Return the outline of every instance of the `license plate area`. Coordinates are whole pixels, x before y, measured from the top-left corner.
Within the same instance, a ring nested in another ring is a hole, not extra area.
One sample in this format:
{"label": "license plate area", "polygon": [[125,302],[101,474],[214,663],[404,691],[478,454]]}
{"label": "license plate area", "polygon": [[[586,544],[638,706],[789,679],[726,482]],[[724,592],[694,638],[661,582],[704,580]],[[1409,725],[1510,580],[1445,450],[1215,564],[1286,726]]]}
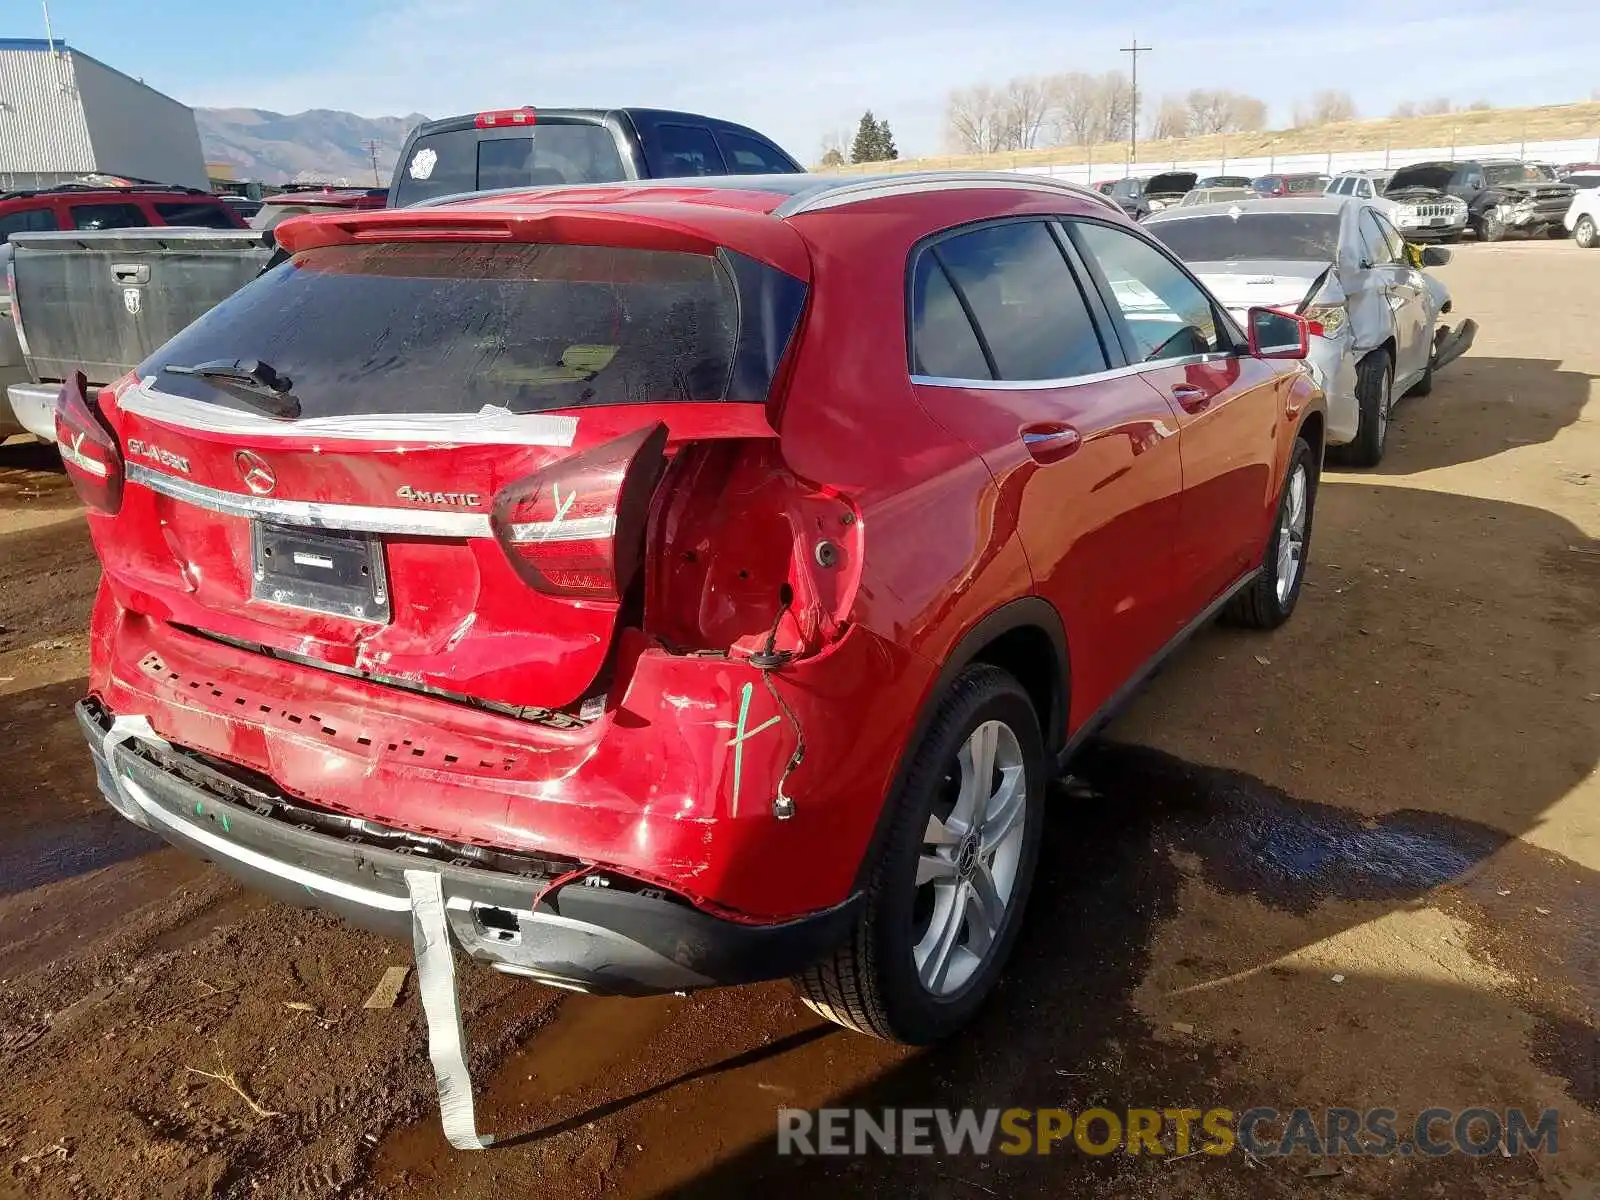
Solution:
{"label": "license plate area", "polygon": [[322,531],[255,521],[252,525],[252,598],[274,604],[377,623],[388,623],[391,613],[381,541],[369,534]]}

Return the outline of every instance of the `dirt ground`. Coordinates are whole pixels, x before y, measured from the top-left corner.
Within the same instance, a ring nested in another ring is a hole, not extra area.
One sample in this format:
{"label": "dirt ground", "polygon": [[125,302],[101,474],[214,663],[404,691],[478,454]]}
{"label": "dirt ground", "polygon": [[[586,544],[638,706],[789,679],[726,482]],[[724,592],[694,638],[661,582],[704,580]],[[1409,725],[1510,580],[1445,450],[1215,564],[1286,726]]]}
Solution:
{"label": "dirt ground", "polygon": [[[85,685],[85,617],[98,574],[71,491],[44,447],[0,447],[0,816],[0,1197],[426,1197],[746,1195],[1269,1197],[1575,1197],[1600,1195],[1600,539],[1600,340],[1594,335],[1599,256],[1560,242],[1463,247],[1442,276],[1483,329],[1475,349],[1397,415],[1389,458],[1375,473],[1328,473],[1320,496],[1307,591],[1291,624],[1265,637],[1214,628],[1189,645],[1058,790],[1031,912],[1006,983],[972,1030],[954,1044],[912,1053],[818,1024],[781,984],[637,1001],[572,996],[465,967],[461,978],[482,1126],[503,1140],[483,1155],[450,1152],[440,1134],[414,985],[391,1011],[361,1007],[386,965],[407,963],[409,951],[314,913],[263,901],[116,818],[98,797],[70,709]],[[1560,1109],[1559,1154],[1341,1159],[1085,1156],[780,1159],[774,1150],[778,1106],[1059,1106],[1074,1110],[1104,1107],[1390,1106],[1406,1121],[1426,1106]]]}

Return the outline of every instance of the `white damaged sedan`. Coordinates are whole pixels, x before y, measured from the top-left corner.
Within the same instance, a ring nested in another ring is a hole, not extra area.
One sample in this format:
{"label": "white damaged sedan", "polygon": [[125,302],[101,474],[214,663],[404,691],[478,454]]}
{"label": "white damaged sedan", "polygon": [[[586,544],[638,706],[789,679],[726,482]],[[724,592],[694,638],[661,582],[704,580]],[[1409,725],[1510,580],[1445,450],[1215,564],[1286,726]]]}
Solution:
{"label": "white damaged sedan", "polygon": [[1177,207],[1152,214],[1145,227],[1178,254],[1227,309],[1242,322],[1249,307],[1265,306],[1297,313],[1311,321],[1309,367],[1327,395],[1329,456],[1354,466],[1375,466],[1383,456],[1392,406],[1402,396],[1427,394],[1435,371],[1467,350],[1476,332],[1475,323],[1467,319],[1452,331],[1438,319],[1451,308],[1447,289],[1420,267],[1447,264],[1451,251],[1439,247],[1409,248],[1380,210],[1360,200],[1334,195],[1302,199],[1245,200],[1226,204]]}

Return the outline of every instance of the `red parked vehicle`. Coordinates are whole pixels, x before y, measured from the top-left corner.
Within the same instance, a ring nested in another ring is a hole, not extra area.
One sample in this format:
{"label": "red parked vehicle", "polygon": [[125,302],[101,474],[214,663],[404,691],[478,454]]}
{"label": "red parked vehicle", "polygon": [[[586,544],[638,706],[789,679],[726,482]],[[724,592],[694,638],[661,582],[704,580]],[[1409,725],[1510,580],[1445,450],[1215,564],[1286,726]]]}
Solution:
{"label": "red parked vehicle", "polygon": [[437,872],[453,941],[475,960],[563,987],[637,994],[794,975],[813,1008],[857,1030],[915,1043],[951,1034],[989,994],[1017,933],[1037,859],[1047,780],[1175,646],[1218,612],[1263,629],[1289,618],[1301,586],[1322,454],[1324,402],[1302,366],[1304,320],[1256,309],[1242,330],[1172,254],[1097,194],[1043,177],[949,174],[864,178],[792,175],[586,186],[286,221],[276,233],[288,255],[98,396],[63,387],[59,441],[105,570],[93,614],[90,695],[78,708],[109,801],[128,817],[262,887],[403,937],[413,908],[403,873]]}
{"label": "red parked vehicle", "polygon": [[198,189],[157,183],[101,184],[72,183],[43,188],[0,193],[0,243],[6,242],[12,233],[174,226],[226,229],[244,228],[244,220],[218,197]]}
{"label": "red parked vehicle", "polygon": [[1276,173],[1255,178],[1248,184],[1259,197],[1268,198],[1302,197],[1322,195],[1332,179],[1329,175],[1318,173]]}

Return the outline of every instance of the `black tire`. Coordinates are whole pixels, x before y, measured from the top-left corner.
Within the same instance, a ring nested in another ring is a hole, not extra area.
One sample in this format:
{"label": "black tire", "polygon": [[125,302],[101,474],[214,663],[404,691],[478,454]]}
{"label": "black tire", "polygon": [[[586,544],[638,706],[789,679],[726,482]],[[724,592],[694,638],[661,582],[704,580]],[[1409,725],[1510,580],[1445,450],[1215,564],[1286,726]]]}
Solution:
{"label": "black tire", "polygon": [[1600,230],[1592,217],[1585,215],[1578,218],[1573,231],[1573,239],[1578,246],[1585,249],[1591,249],[1600,246]]}
{"label": "black tire", "polygon": [[[872,868],[863,909],[849,938],[830,955],[793,979],[802,999],[814,1012],[847,1028],[891,1041],[919,1045],[946,1038],[968,1023],[993,990],[1016,939],[1035,871],[1042,828],[1045,785],[1051,775],[1035,710],[1026,692],[1012,675],[996,667],[979,663],[965,669],[950,687],[913,754],[901,785],[888,799],[891,825]],[[957,755],[976,728],[989,721],[1001,721],[1014,732],[1023,762],[1025,791],[1021,848],[1000,926],[975,972],[956,993],[941,998],[922,983],[914,958],[920,897],[930,889],[916,885],[918,864],[931,818],[948,799]]]}
{"label": "black tire", "polygon": [[1507,227],[1502,219],[1491,212],[1485,212],[1480,219],[1478,230],[1479,240],[1485,242],[1501,242],[1507,237]]}
{"label": "black tire", "polygon": [[1430,342],[1428,364],[1422,377],[1408,389],[1405,396],[1418,398],[1430,395],[1433,389],[1434,383],[1433,347]]}
{"label": "black tire", "polygon": [[1455,245],[1461,242],[1464,236],[1464,230],[1450,233],[1440,239],[1443,244],[1448,245]]}
{"label": "black tire", "polygon": [[1548,227],[1545,231],[1545,236],[1552,240],[1562,240],[1568,237],[1568,233],[1563,224],[1556,224]]}
{"label": "black tire", "polygon": [[1358,365],[1356,392],[1359,409],[1359,423],[1357,435],[1349,444],[1338,449],[1337,458],[1340,464],[1361,468],[1376,466],[1382,459],[1386,446],[1389,414],[1391,403],[1392,363],[1386,350],[1370,352]]}
{"label": "black tire", "polygon": [[[1318,481],[1318,465],[1308,442],[1297,436],[1286,472],[1259,573],[1252,582],[1231,599],[1222,616],[1227,623],[1245,628],[1268,630],[1281,626],[1292,615],[1304,582],[1312,532]],[[1290,586],[1280,595],[1280,552],[1285,534],[1285,512],[1290,503],[1292,482],[1301,470],[1304,474],[1304,519],[1296,573]]]}

